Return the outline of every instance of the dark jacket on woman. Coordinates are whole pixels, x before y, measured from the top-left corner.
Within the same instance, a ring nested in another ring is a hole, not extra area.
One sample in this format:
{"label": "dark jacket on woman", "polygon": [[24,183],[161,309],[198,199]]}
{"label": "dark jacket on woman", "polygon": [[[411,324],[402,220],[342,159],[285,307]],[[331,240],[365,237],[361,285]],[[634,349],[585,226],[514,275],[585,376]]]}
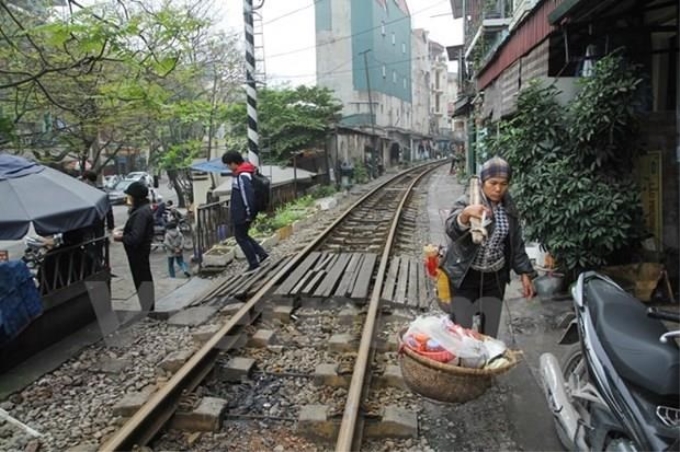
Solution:
{"label": "dark jacket on woman", "polygon": [[[463,230],[458,223],[458,217],[469,203],[469,197],[465,195],[456,201],[452,210],[446,221],[446,233],[450,240],[446,255],[441,266],[451,280],[453,289],[459,288],[473,261],[480,246],[474,243],[468,228]],[[505,240],[505,265],[501,271],[503,278],[503,282],[507,284],[510,280],[510,269],[514,270],[518,274],[528,274],[533,278],[536,274],[534,269],[526,253],[519,216],[515,206],[510,196],[506,194],[503,201],[509,224],[509,232]],[[490,238],[494,229],[493,221],[486,228]]]}
{"label": "dark jacket on woman", "polygon": [[145,203],[133,208],[130,213],[124,228],[123,237],[122,241],[127,253],[150,254],[154,233],[154,220],[153,213],[148,203]]}

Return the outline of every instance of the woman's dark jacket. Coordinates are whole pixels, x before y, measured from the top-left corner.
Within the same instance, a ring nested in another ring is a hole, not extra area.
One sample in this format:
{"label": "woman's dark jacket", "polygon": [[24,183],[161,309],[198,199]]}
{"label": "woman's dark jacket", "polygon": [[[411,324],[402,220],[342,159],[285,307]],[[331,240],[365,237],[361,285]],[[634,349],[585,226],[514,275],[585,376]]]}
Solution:
{"label": "woman's dark jacket", "polygon": [[125,225],[122,240],[125,250],[128,255],[133,254],[149,255],[151,251],[151,246],[154,234],[154,218],[153,213],[148,203],[145,203],[133,208]]}
{"label": "woman's dark jacket", "polygon": [[[445,223],[446,233],[451,242],[448,245],[447,252],[441,266],[451,280],[453,288],[459,288],[473,261],[480,246],[473,242],[469,229],[461,229],[457,219],[469,202],[468,196],[464,195],[456,201],[450,214]],[[506,195],[503,202],[507,214],[509,225],[509,232],[505,240],[505,265],[501,272],[505,283],[509,282],[511,269],[518,274],[527,274],[534,278],[536,273],[526,253],[518,212],[510,196]],[[488,237],[492,235],[495,223],[491,222],[487,227]]]}

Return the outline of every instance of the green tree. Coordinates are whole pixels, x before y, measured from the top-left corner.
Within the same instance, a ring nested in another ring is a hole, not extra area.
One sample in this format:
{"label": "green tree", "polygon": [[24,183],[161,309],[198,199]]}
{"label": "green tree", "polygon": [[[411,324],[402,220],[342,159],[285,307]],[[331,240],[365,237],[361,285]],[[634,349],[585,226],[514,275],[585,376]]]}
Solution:
{"label": "green tree", "polygon": [[226,104],[236,99],[242,90],[240,86],[243,76],[242,54],[235,37],[222,34],[210,34],[202,33],[194,38],[192,48],[186,54],[180,66],[163,82],[163,86],[172,94],[163,108],[161,114],[152,125],[157,141],[154,157],[159,166],[167,171],[172,185],[177,193],[180,205],[193,200],[190,166],[193,160],[201,157],[210,158],[218,144],[216,140],[218,130],[223,126]]}
{"label": "green tree", "polygon": [[[258,130],[263,142],[267,144],[271,151],[273,161],[288,161],[293,153],[303,148],[322,144],[329,132],[333,123],[339,120],[342,104],[333,96],[333,92],[327,88],[300,86],[296,88],[272,89],[264,89],[258,92]],[[242,102],[229,105],[225,112],[224,118],[231,127],[231,136],[240,143],[245,143],[247,132],[247,121],[246,104]]]}
{"label": "green tree", "polygon": [[[124,147],[138,148],[143,136],[145,119],[157,115],[169,96],[160,82],[175,70],[182,55],[190,45],[193,32],[204,25],[191,8],[177,2],[166,1],[155,6],[139,2],[128,3],[109,1],[85,8],[77,8],[62,16],[53,17],[48,21],[38,21],[16,15],[5,3],[0,1],[3,23],[12,22],[14,33],[1,35],[4,42],[0,46],[0,61],[7,62],[7,70],[1,71],[0,96],[4,111],[12,111],[14,125],[22,121],[30,126],[21,131],[22,138],[30,138],[30,149],[41,161],[59,160],[68,153],[76,154],[81,162],[91,159],[99,170]],[[40,130],[30,125],[45,124]]]}
{"label": "green tree", "polygon": [[620,70],[624,61],[619,55],[610,55],[596,64],[593,76],[581,79],[582,89],[566,109],[556,102],[557,91],[553,86],[544,87],[535,81],[519,95],[516,117],[500,126],[499,134],[490,141],[492,151],[505,157],[513,167],[513,196],[526,224],[526,233],[531,240],[541,243],[568,270],[578,271],[616,262],[620,255],[635,247],[645,235],[639,192],[635,187],[632,160],[642,152],[634,145],[637,116],[634,111],[636,94],[639,80],[634,70]]}

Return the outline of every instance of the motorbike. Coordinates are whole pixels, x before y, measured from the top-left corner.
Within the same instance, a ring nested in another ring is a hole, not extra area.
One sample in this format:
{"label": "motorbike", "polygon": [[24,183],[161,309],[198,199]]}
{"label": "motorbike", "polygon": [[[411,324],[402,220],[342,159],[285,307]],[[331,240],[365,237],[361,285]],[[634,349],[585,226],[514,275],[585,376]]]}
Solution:
{"label": "motorbike", "polygon": [[580,275],[577,282],[571,289],[575,313],[565,320],[566,329],[560,343],[569,347],[560,363],[552,353],[544,353],[540,359],[540,369],[546,397],[554,418],[558,438],[566,449],[584,451],[623,451],[680,450],[680,350],[674,338],[680,337],[680,330],[668,331],[663,322],[680,322],[680,313],[646,307],[642,302],[625,291],[612,279],[594,272],[587,272]]}
{"label": "motorbike", "polygon": [[171,221],[176,222],[178,228],[184,237],[183,248],[187,251],[193,250],[193,232],[191,224],[186,217],[182,213],[175,209],[168,209],[163,213],[164,224],[154,223],[154,235],[152,243],[152,251],[163,249],[163,247],[166,230],[165,224]]}

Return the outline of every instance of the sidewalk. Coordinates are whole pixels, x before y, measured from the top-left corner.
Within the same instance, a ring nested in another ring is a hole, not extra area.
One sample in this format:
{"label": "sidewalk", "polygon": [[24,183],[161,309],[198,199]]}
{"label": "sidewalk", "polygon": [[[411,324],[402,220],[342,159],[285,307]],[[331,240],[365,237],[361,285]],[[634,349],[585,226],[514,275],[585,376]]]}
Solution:
{"label": "sidewalk", "polygon": [[[118,311],[141,311],[126,255],[122,244],[112,240],[110,250],[110,262],[113,276],[111,283],[111,294],[113,310]],[[174,279],[168,277],[167,258],[165,251],[157,250],[151,253],[150,258],[152,275],[154,279],[155,297],[157,302],[189,282],[189,279],[180,276]],[[190,256],[185,252],[185,260],[189,260]]]}
{"label": "sidewalk", "polygon": [[[507,398],[507,402],[498,408],[506,411],[508,419],[512,419],[513,440],[525,450],[561,450],[553,425],[553,417],[547,406],[540,380],[539,363],[540,355],[545,352],[552,352],[560,356],[561,352],[557,343],[563,331],[556,329],[561,314],[570,310],[570,303],[553,301],[542,302],[537,299],[527,300],[521,296],[521,284],[516,276],[506,290],[506,308],[502,315],[499,338],[505,341],[510,347],[522,350],[524,354],[524,360],[519,366],[500,379],[501,383],[507,385],[511,396]],[[464,186],[458,184],[455,177],[448,174],[448,168],[441,168],[433,175],[428,194],[428,212],[430,223],[431,244],[446,244],[446,238],[441,211],[450,209],[456,199],[464,193]]]}

